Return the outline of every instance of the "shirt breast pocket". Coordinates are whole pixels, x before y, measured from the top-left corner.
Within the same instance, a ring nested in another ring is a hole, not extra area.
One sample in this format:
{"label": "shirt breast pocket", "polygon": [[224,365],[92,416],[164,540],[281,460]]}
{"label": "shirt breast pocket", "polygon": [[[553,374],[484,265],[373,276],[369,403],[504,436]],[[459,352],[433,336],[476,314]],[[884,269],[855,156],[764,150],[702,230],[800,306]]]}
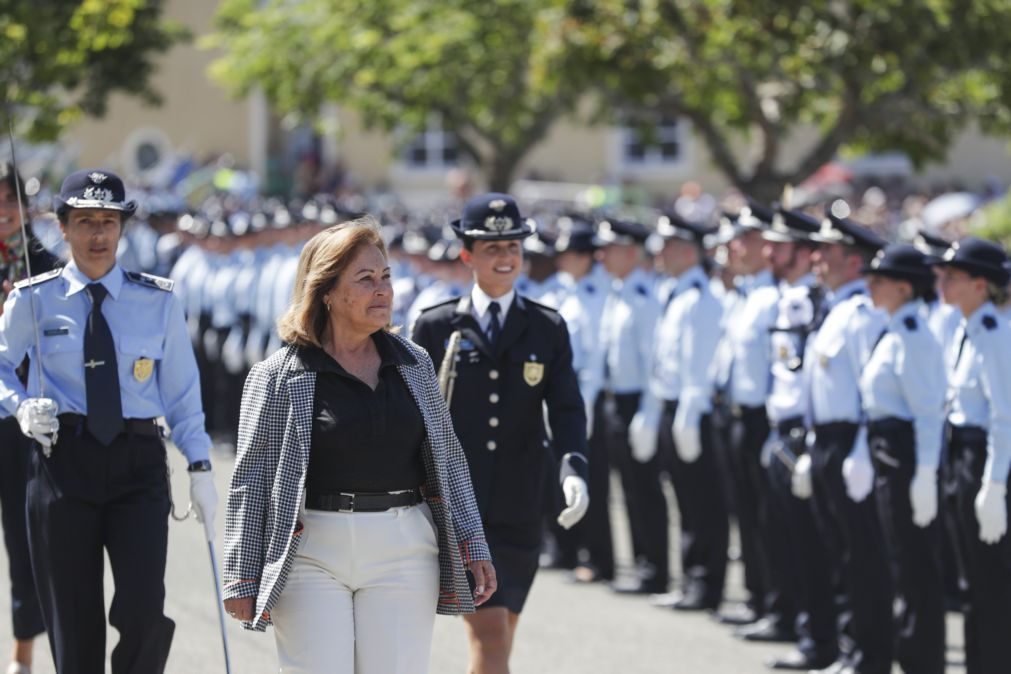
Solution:
{"label": "shirt breast pocket", "polygon": [[77,326],[41,330],[41,350],[44,357],[54,357],[63,354],[72,354],[80,358],[83,350],[83,335]]}
{"label": "shirt breast pocket", "polygon": [[122,335],[119,339],[118,350],[120,354],[119,368],[121,373],[125,373],[137,383],[142,384],[152,380],[156,363],[164,358],[163,342],[160,336]]}

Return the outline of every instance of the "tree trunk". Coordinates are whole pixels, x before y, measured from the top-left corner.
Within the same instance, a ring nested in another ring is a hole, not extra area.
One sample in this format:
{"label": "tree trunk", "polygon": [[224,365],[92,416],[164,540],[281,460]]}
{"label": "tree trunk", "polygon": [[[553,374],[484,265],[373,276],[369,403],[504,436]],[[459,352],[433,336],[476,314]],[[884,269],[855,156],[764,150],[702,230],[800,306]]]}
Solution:
{"label": "tree trunk", "polygon": [[482,168],[490,191],[506,193],[510,189],[514,175],[519,163],[520,156],[515,153],[498,149],[494,149]]}

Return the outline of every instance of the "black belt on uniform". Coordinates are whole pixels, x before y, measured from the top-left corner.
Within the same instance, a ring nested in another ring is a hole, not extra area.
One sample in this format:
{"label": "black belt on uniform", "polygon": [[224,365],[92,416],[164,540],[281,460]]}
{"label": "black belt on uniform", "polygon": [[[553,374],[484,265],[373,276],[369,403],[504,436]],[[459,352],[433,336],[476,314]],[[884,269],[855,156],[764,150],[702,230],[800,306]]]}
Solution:
{"label": "black belt on uniform", "polygon": [[962,426],[962,427],[946,424],[949,435],[949,443],[970,447],[981,447],[985,448],[988,442],[988,430],[977,426]]}
{"label": "black belt on uniform", "polygon": [[911,421],[895,417],[888,417],[877,420],[871,420],[867,422],[867,428],[869,433],[877,435],[880,434],[885,434],[893,432],[904,432],[910,430],[913,425]]}
{"label": "black belt on uniform", "polygon": [[418,487],[407,491],[393,493],[387,492],[363,492],[313,493],[307,494],[305,506],[307,509],[342,512],[376,512],[385,511],[395,507],[411,506],[421,502],[422,496]]}
{"label": "black belt on uniform", "polygon": [[[130,434],[142,436],[161,437],[161,430],[155,418],[129,418],[124,420],[124,432]],[[83,415],[75,413],[58,414],[61,429],[65,429],[76,428],[82,430],[86,429],[87,417]]]}
{"label": "black belt on uniform", "polygon": [[785,438],[791,436],[796,429],[805,429],[804,418],[801,416],[794,416],[782,420],[775,423],[775,427],[780,437]]}
{"label": "black belt on uniform", "polygon": [[847,421],[833,421],[835,422],[817,423],[814,424],[814,429],[816,433],[830,434],[836,432],[848,432],[859,425],[859,423]]}
{"label": "black belt on uniform", "polygon": [[759,414],[766,415],[766,408],[764,405],[752,406],[730,404],[729,409],[733,417],[738,418]]}

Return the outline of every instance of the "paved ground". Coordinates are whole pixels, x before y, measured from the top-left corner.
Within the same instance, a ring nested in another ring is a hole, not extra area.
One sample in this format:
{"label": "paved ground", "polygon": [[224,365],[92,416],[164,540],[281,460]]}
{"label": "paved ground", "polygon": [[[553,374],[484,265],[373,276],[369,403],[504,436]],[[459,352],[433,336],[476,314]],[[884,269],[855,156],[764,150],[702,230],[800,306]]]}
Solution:
{"label": "paved ground", "polygon": [[[649,607],[644,599],[616,597],[603,586],[579,587],[569,584],[561,572],[540,572],[522,619],[513,661],[514,674],[740,674],[769,671],[761,665],[765,659],[786,649],[782,646],[750,645],[733,638],[728,629],[701,615],[682,615]],[[224,672],[224,668],[207,551],[198,525],[191,521],[170,526],[167,614],[177,622],[177,631],[167,671],[171,674],[195,674]],[[264,674],[277,671],[273,635],[246,632],[231,620],[227,628],[234,674]],[[467,659],[461,620],[441,617],[437,619],[430,671],[434,674],[463,674]],[[182,458],[174,451],[171,457],[174,491],[180,501],[186,501],[187,483]],[[0,595],[0,654],[9,651],[9,595]],[[950,659],[961,662],[961,619],[949,616]],[[54,670],[46,643],[38,643],[35,674],[52,674]],[[232,466],[228,457],[215,457],[220,493],[224,494]],[[736,564],[731,567],[729,599],[741,599],[740,570]],[[623,518],[615,516],[615,524],[624,541]],[[619,545],[618,554],[627,558],[627,545]],[[110,629],[109,648],[113,647],[116,633]],[[111,576],[106,581],[107,595],[111,596]],[[948,671],[961,673],[965,669],[953,665]],[[218,517],[219,540],[224,517]]]}

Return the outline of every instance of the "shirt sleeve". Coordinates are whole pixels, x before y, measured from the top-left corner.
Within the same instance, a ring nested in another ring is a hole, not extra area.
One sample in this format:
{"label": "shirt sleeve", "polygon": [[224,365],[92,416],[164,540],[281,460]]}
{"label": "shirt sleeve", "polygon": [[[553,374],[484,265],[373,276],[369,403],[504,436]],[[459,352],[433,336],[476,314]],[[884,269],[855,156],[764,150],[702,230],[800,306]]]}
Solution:
{"label": "shirt sleeve", "polygon": [[33,322],[30,313],[30,298],[18,289],[14,289],[3,305],[3,312],[0,316],[0,417],[13,416],[21,402],[29,396],[18,377],[16,371],[28,353],[33,340]]}
{"label": "shirt sleeve", "polygon": [[189,337],[181,302],[173,294],[168,301],[163,361],[159,364],[159,388],[167,422],[172,432],[174,442],[187,458],[190,463],[208,459],[212,443],[205,429],[205,416],[202,408],[201,391],[198,368]]}
{"label": "shirt sleeve", "polygon": [[918,334],[903,334],[897,349],[896,370],[902,392],[913,416],[916,442],[916,460],[918,465],[937,468],[939,464],[943,427],[946,380],[941,364],[943,360],[942,350],[935,338],[921,327]]}
{"label": "shirt sleeve", "polygon": [[681,360],[682,386],[678,404],[687,404],[694,411],[700,415],[710,411],[713,392],[712,366],[720,336],[720,322],[722,315],[722,308],[716,298],[701,294],[687,314],[682,325],[683,331],[680,356]]}
{"label": "shirt sleeve", "polygon": [[987,458],[983,477],[983,481],[993,481],[1003,484],[1007,482],[1011,460],[1011,345],[1008,341],[1007,331],[985,332],[974,339],[979,343],[977,347],[981,353],[983,365],[980,369],[983,391],[989,403],[990,413],[990,425],[988,437]]}

